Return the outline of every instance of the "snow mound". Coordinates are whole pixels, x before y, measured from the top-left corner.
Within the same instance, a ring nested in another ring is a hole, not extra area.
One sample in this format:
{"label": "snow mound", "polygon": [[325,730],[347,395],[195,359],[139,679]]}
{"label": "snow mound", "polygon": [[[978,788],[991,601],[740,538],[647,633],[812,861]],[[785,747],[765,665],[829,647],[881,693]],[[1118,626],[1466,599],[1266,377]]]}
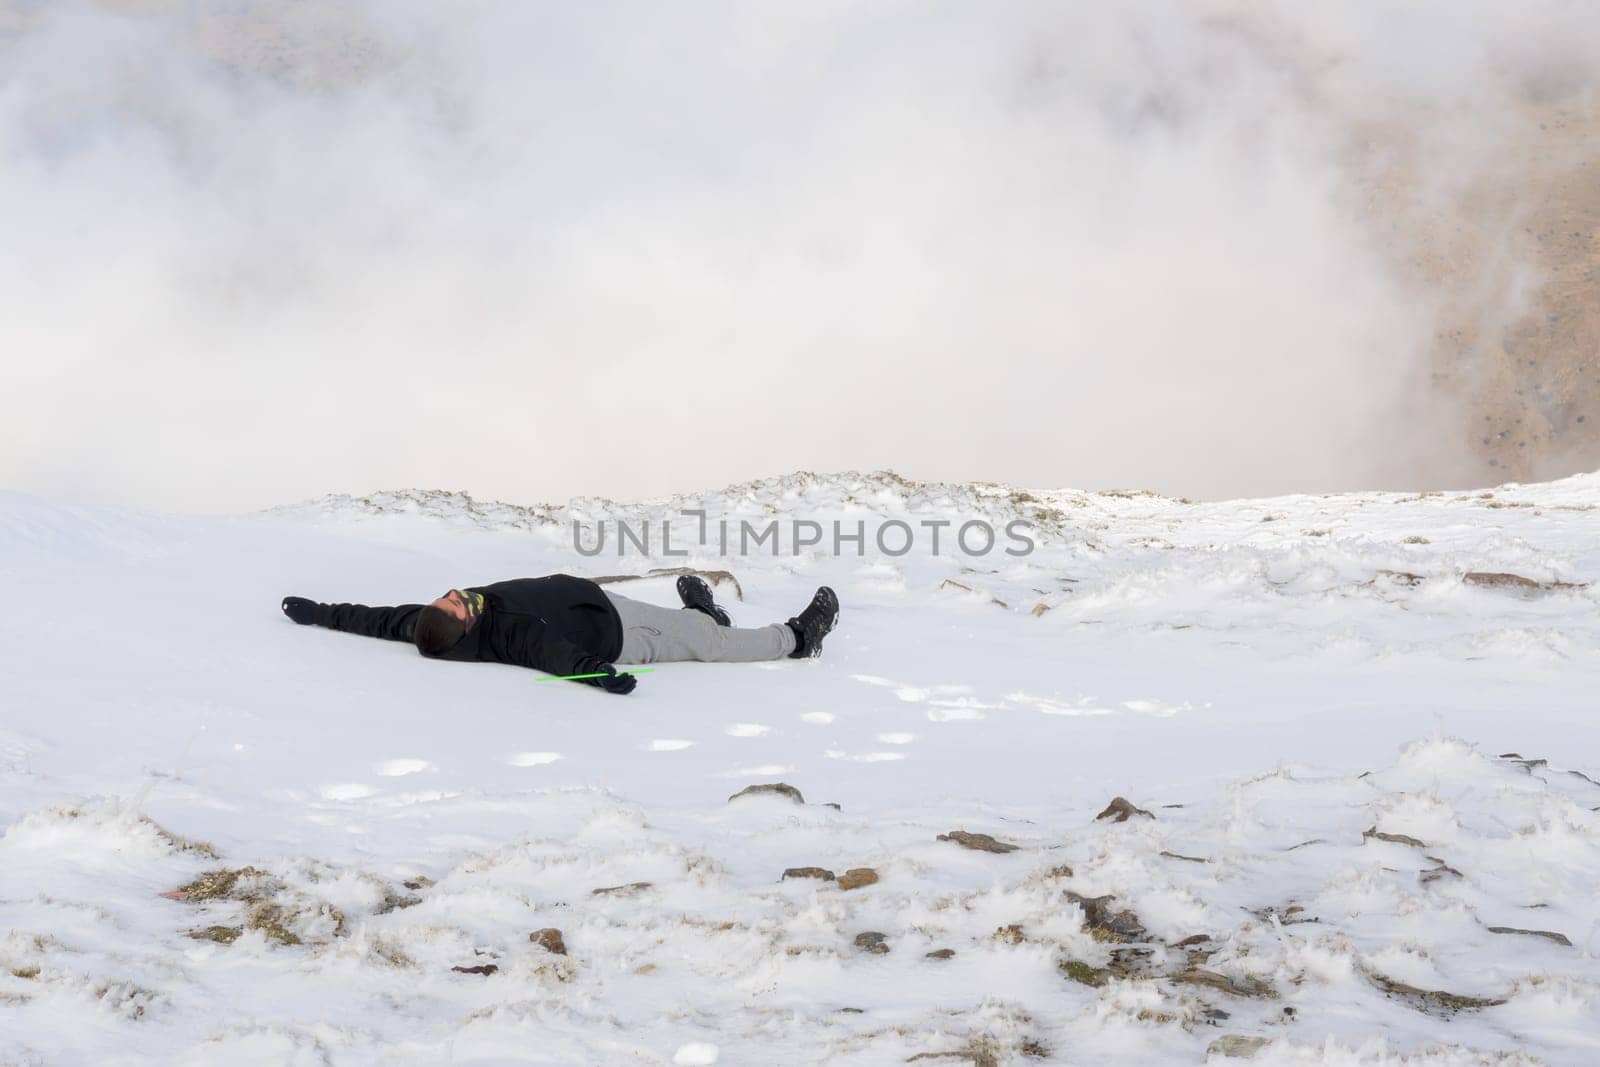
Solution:
{"label": "snow mound", "polygon": [[[1415,743],[1378,773],[1328,774],[1288,767],[1160,804],[1136,796],[1121,820],[1085,805],[1007,819],[950,803],[866,813],[809,804],[724,802],[651,812],[594,790],[526,795],[516,805],[528,833],[417,873],[309,857],[196,856],[122,814],[28,813],[0,838],[0,864],[52,889],[28,902],[10,900],[0,989],[22,1022],[0,1045],[8,1055],[89,1056],[104,1033],[42,1027],[94,1008],[125,1048],[281,1062],[312,1048],[329,1061],[439,1062],[449,1049],[516,1058],[536,1034],[549,1062],[612,1062],[621,1049],[674,1062],[715,1063],[720,1047],[736,1062],[879,1063],[956,1053],[1043,1058],[1064,1050],[1102,1062],[1194,1062],[1224,1037],[1270,1047],[1273,1062],[1374,1062],[1405,1049],[1415,1063],[1514,1063],[1522,1052],[1570,1063],[1594,1054],[1600,1026],[1600,970],[1594,963],[1600,904],[1591,888],[1600,877],[1600,784],[1537,759],[1491,757],[1450,738]],[[391,818],[459,823],[478,801],[443,797]],[[66,872],[46,865],[67,844],[73,861]],[[856,889],[842,874],[865,869],[877,877]],[[1429,1044],[1447,1026],[1449,1046]]]}
{"label": "snow mound", "polygon": [[[0,616],[0,662],[9,713],[0,741],[0,1063],[660,1063],[715,1056],[718,1063],[1188,1062],[1248,1056],[1258,1063],[1579,1064],[1600,1058],[1599,757],[1591,715],[1600,668],[1598,477],[1471,494],[1345,494],[1199,504],[1146,494],[919,483],[882,473],[791,476],[663,500],[521,507],[420,490],[339,498],[228,520],[149,516],[0,495],[0,566],[18,610]],[[428,662],[407,646],[294,626],[277,609],[284,594],[369,603],[415,602],[454,586],[557,571],[603,578],[624,594],[674,605],[673,570],[727,571],[716,595],[744,626],[788,617],[824,582],[841,594],[842,621],[820,659],[743,665],[661,664],[625,699],[505,667]],[[910,552],[783,544],[742,555],[685,539],[701,511],[717,522],[907,523],[919,536]],[[672,524],[688,554],[574,546],[601,523]],[[963,553],[950,531],[977,521],[1031,524],[1032,552]]]}

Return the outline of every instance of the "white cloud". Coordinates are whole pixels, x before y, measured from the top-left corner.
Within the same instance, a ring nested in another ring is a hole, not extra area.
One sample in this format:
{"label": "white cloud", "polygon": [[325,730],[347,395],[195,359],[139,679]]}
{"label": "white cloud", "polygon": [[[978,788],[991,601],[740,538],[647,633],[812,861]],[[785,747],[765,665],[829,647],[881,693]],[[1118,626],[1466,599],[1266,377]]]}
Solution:
{"label": "white cloud", "polygon": [[1492,150],[1495,110],[1519,92],[1568,91],[1593,77],[1580,50],[1600,18],[1559,3],[1385,4],[1017,5],[927,4],[615,5],[246,3],[222,6],[16,4],[0,15],[0,361],[5,379],[0,485],[174,508],[244,508],[340,490],[440,485],[522,501],[691,489],[784,470],[892,466],[914,476],[1001,479],[1042,486],[1137,484],[1198,495],[1448,481],[1468,470],[1424,377],[1432,304],[1381,249],[1351,197],[1346,151],[1360,123],[1428,115],[1424,139],[1456,168]]}

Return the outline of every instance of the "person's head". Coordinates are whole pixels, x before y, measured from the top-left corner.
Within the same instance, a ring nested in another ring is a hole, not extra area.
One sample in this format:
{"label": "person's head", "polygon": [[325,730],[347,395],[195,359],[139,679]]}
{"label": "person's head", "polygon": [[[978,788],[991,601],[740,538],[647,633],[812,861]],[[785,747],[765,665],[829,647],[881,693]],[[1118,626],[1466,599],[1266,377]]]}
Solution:
{"label": "person's head", "polygon": [[422,608],[416,620],[413,637],[419,652],[426,656],[434,657],[442,655],[459,643],[469,629],[469,623],[473,615],[466,597],[459,590],[452,590]]}

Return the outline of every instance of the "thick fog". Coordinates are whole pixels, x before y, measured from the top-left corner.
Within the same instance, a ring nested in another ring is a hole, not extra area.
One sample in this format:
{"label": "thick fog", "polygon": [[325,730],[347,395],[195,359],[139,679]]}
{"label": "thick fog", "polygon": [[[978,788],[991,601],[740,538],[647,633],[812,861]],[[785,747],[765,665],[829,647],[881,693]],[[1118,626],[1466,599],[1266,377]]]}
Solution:
{"label": "thick fog", "polygon": [[791,471],[890,467],[917,478],[1001,480],[1038,487],[1144,486],[1192,496],[1465,484],[1482,475],[1460,429],[1459,395],[1434,386],[1431,361],[1444,296],[1396,250],[1407,219],[1372,207],[1372,177],[1404,146],[1408,213],[1455,211],[1456,192],[1511,144],[1523,102],[1592,88],[1600,6],[1541,2],[1281,2],[602,4],[302,2],[36,4],[10,2],[0,21],[0,487],[152,507],[237,510],[346,490],[449,487],[525,503],[587,493],[632,498]]}

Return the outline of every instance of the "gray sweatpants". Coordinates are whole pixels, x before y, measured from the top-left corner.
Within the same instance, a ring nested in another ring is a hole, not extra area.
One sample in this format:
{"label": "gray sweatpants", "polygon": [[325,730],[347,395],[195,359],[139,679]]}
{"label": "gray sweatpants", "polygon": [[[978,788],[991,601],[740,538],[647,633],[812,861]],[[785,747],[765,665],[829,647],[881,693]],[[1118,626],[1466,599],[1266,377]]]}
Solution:
{"label": "gray sweatpants", "polygon": [[774,660],[788,656],[795,648],[795,635],[786,624],[778,623],[755,629],[722,627],[704,613],[690,609],[671,609],[631,599],[608,591],[606,595],[618,612],[623,630],[623,644],[617,662],[627,664],[682,661],[739,662]]}

